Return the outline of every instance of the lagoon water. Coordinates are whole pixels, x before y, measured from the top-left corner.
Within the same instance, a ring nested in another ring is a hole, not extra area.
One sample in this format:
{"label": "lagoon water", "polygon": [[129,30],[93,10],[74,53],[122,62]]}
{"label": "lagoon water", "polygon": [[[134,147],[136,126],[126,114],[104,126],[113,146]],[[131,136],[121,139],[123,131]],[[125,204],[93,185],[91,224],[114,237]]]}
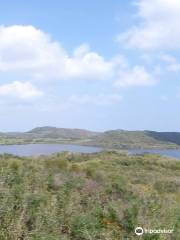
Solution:
{"label": "lagoon water", "polygon": [[146,153],[151,154],[158,154],[162,156],[172,157],[175,158],[180,159],[180,149],[161,149],[163,150],[155,149],[135,149],[127,151],[130,153],[128,154],[148,154]]}
{"label": "lagoon water", "polygon": [[46,155],[55,153],[60,152],[66,151],[84,153],[92,153],[101,151],[101,148],[96,147],[82,146],[76,145],[56,144],[27,144],[25,145],[0,145],[0,154],[6,153],[20,156],[24,156],[41,155]]}
{"label": "lagoon water", "polygon": [[[27,144],[25,145],[0,145],[0,154],[6,153],[11,154],[22,156],[43,155],[47,155],[59,152],[68,151],[72,152],[87,153],[92,153],[99,152],[103,149],[97,147],[83,146],[78,145],[62,144]],[[147,153],[154,154],[158,154],[163,156],[167,156],[175,158],[180,159],[180,149],[169,149],[159,150],[155,149],[151,150],[147,149],[135,149],[127,151],[130,154],[143,154]]]}

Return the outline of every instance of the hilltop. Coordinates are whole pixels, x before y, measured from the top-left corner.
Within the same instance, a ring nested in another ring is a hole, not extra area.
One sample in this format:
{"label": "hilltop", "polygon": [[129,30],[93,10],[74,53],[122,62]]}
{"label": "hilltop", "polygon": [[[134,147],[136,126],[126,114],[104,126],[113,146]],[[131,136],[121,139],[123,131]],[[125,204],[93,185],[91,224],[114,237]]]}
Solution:
{"label": "hilltop", "polygon": [[95,136],[98,133],[82,129],[73,129],[63,128],[51,127],[48,126],[44,127],[39,127],[32,129],[33,130],[27,132],[27,134],[32,134],[44,137],[51,138],[56,138],[71,139],[88,138]]}

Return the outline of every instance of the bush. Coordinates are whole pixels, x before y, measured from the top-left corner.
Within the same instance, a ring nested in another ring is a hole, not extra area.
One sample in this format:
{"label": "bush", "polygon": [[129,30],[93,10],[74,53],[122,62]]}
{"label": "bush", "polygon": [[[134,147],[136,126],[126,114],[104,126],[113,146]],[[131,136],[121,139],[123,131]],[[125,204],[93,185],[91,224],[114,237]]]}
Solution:
{"label": "bush", "polygon": [[137,224],[138,208],[136,206],[132,206],[134,207],[129,208],[124,211],[124,216],[122,222],[122,224],[126,230],[130,233],[130,232],[134,231],[134,230],[137,225]]}
{"label": "bush", "polygon": [[[83,215],[81,213],[81,216],[75,216],[72,221],[70,227],[72,239],[84,240],[95,239],[99,235],[99,231],[102,227],[102,225],[98,220],[98,218],[97,218],[91,214],[87,214]],[[99,239],[98,237],[97,239]]]}
{"label": "bush", "polygon": [[95,178],[96,176],[96,170],[95,169],[91,167],[87,167],[85,170],[87,177]]}
{"label": "bush", "polygon": [[60,171],[64,170],[67,170],[68,166],[68,164],[67,160],[61,159],[48,159],[47,161],[46,159],[46,164],[48,168],[52,168],[58,170],[62,170]]}
{"label": "bush", "polygon": [[170,181],[158,181],[154,184],[154,188],[160,193],[173,193],[179,191],[179,189],[180,185],[178,183]]}

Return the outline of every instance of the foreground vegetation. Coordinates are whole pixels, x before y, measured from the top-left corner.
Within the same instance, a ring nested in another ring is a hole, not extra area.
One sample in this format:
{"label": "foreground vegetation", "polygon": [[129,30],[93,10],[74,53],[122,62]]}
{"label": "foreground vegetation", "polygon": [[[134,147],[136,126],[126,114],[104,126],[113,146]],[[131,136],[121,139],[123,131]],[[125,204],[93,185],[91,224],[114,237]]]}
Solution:
{"label": "foreground vegetation", "polygon": [[180,194],[179,190],[180,184],[180,162],[154,155],[134,156],[128,156],[124,154],[116,152],[103,152],[94,154],[81,154],[63,153],[50,156],[44,156],[28,158],[17,157],[9,155],[0,155],[0,162],[0,240],[97,240],[140,239],[134,235],[134,228],[138,226],[154,229],[174,229],[173,235],[154,235],[146,234],[141,239],[149,240],[152,239],[169,239],[178,240],[180,235],[180,208],[179,204],[180,200]]}

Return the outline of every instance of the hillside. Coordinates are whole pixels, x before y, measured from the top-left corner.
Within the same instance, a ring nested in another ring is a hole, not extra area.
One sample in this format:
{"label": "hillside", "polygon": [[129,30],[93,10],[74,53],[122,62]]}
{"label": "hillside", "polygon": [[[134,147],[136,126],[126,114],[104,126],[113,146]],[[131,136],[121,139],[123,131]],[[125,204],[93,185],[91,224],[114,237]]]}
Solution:
{"label": "hillside", "polygon": [[162,132],[158,133],[160,132],[150,131],[146,131],[146,134],[151,137],[152,137],[157,140],[159,141],[168,142],[174,143],[180,145],[180,133],[178,132]]}
{"label": "hillside", "polygon": [[80,141],[84,142],[87,140],[91,139],[98,134],[98,133],[82,129],[74,129],[60,128],[45,126],[47,127],[38,127],[31,130],[27,132],[19,133],[12,133],[14,132],[8,133],[0,133],[0,144],[17,144],[36,143],[77,143]]}
{"label": "hillside", "polygon": [[140,226],[152,229],[174,229],[172,235],[161,234],[151,235],[146,234],[140,238],[143,240],[157,240],[178,239],[180,227],[179,216],[180,184],[179,180],[180,174],[180,162],[154,155],[136,156],[129,156],[110,151],[93,154],[78,154],[64,153],[41,157],[22,158],[8,155],[0,155],[0,169],[2,169],[0,179],[1,192],[0,196],[1,202],[0,235],[0,239],[5,240],[25,239],[30,240],[99,240],[138,239],[134,233],[135,227]]}
{"label": "hillside", "polygon": [[50,127],[39,127],[33,129],[30,131],[22,133],[0,133],[0,144],[15,144],[38,143],[54,143],[77,144],[91,146],[97,146],[105,148],[115,149],[142,148],[148,148],[146,149],[155,148],[159,149],[162,148],[180,148],[180,132],[166,132],[144,131],[132,131],[118,130],[114,130],[103,132],[96,132],[80,129],[73,129]]}
{"label": "hillside", "polygon": [[116,149],[138,148],[178,148],[180,143],[180,133],[169,133],[169,135],[166,134],[162,132],[139,131],[130,131],[118,130],[114,130],[112,131],[108,131],[98,135],[94,136],[88,144],[89,145],[95,145]]}
{"label": "hillside", "polygon": [[97,133],[91,131],[80,129],[69,129],[65,128],[47,127],[37,127],[39,128],[35,128],[25,134],[30,134],[41,137],[46,138],[55,138],[70,139],[74,139],[89,138],[95,136]]}

